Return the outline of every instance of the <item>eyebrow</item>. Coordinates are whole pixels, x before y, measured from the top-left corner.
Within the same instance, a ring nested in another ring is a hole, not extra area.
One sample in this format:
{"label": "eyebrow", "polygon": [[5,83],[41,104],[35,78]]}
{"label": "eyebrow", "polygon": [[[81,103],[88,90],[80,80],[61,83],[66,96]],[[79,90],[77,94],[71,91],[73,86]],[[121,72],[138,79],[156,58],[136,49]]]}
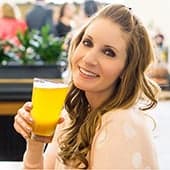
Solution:
{"label": "eyebrow", "polygon": [[[111,48],[117,52],[118,54],[119,52],[119,50],[113,46],[109,45],[104,45],[105,48]],[[87,34],[86,35],[89,39],[93,40],[93,37]]]}

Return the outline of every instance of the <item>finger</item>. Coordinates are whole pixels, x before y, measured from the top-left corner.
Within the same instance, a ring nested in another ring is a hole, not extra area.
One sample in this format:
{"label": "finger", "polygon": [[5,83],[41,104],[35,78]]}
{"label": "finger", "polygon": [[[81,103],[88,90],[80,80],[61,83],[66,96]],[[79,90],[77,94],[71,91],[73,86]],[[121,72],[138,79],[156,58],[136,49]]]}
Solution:
{"label": "finger", "polygon": [[26,139],[30,138],[31,134],[31,132],[26,131],[24,127],[23,129],[22,126],[19,126],[21,125],[17,123],[17,121],[14,122],[14,127],[16,131]]}
{"label": "finger", "polygon": [[28,101],[30,102],[26,102],[23,106],[24,109],[30,112],[32,108],[32,102]]}
{"label": "finger", "polygon": [[24,119],[27,123],[32,124],[33,122],[30,112],[26,111],[23,107],[19,109],[17,113],[17,115],[18,115]]}
{"label": "finger", "polygon": [[31,137],[31,133],[26,133],[28,132],[24,131],[25,130],[21,128],[23,127],[18,126],[17,129],[17,131],[23,138],[28,139]]}
{"label": "finger", "polygon": [[20,128],[21,126],[23,130],[29,133],[32,131],[32,125],[31,125],[24,120],[26,119],[23,119],[20,115],[16,115],[15,118],[14,124],[15,122],[15,124],[20,126]]}
{"label": "finger", "polygon": [[24,119],[19,115],[17,115],[15,116],[14,127],[18,128],[17,127],[23,128],[22,129],[25,133],[29,133],[28,134],[32,132],[32,126],[25,121],[25,119]]}

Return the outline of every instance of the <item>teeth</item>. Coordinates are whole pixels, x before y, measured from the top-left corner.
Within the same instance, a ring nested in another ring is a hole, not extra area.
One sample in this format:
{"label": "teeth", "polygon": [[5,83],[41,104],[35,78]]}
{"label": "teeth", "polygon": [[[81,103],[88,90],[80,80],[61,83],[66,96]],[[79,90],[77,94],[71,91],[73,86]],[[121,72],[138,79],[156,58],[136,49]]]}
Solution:
{"label": "teeth", "polygon": [[83,69],[84,68],[80,68],[80,72],[88,76],[95,77],[97,77],[97,74],[93,73]]}

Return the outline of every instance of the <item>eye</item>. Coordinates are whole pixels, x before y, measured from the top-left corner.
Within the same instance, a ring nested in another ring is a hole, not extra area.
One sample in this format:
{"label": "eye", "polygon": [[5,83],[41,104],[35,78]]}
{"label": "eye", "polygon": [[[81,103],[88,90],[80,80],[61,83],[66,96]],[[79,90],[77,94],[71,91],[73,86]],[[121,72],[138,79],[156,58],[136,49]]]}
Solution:
{"label": "eye", "polygon": [[108,56],[115,57],[117,55],[115,53],[112,49],[108,48],[110,49],[105,49],[104,48],[103,53]]}
{"label": "eye", "polygon": [[82,42],[84,46],[90,47],[94,46],[93,45],[92,41],[88,39],[84,39]]}

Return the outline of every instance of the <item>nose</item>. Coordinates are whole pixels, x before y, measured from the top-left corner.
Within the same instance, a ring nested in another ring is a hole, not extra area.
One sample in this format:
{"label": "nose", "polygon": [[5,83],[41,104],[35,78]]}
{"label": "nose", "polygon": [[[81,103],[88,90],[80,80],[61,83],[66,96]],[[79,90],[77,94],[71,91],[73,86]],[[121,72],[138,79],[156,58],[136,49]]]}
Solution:
{"label": "nose", "polygon": [[97,54],[98,54],[96,49],[92,48],[94,49],[89,49],[89,51],[87,51],[84,55],[82,59],[83,60],[85,64],[93,66],[97,65],[98,61],[98,59]]}

